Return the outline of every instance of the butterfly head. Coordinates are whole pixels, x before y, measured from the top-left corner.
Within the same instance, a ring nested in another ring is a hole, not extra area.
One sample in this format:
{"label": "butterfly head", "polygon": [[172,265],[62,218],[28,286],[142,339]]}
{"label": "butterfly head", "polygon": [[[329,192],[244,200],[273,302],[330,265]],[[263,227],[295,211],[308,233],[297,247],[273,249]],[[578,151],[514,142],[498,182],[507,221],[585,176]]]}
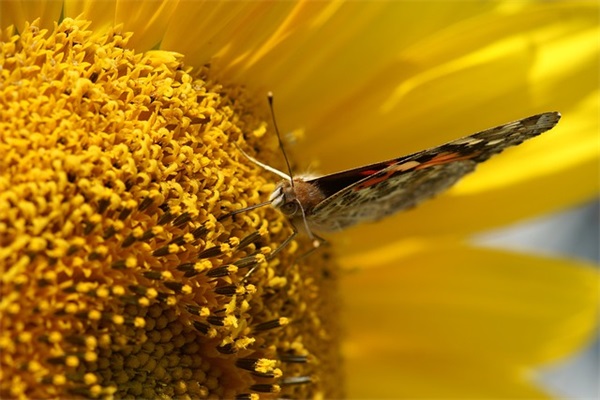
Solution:
{"label": "butterfly head", "polygon": [[293,180],[284,180],[280,182],[272,193],[269,200],[273,207],[280,209],[287,217],[306,217],[310,216],[312,209],[319,203],[326,198],[319,188],[310,177],[294,177]]}
{"label": "butterfly head", "polygon": [[280,210],[285,215],[288,217],[293,217],[300,212],[301,204],[297,197],[291,182],[287,180],[282,180],[271,194],[269,200],[272,206]]}

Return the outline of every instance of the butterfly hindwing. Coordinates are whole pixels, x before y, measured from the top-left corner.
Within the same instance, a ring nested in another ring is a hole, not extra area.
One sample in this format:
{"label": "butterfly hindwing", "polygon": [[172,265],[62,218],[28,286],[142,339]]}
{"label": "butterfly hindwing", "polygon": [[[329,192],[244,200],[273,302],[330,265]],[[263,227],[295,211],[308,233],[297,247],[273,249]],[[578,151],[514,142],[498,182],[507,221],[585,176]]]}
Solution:
{"label": "butterfly hindwing", "polygon": [[450,187],[465,175],[474,170],[477,164],[509,147],[514,146],[555,126],[560,118],[560,113],[551,112],[537,115],[486,130],[445,144],[438,147],[395,159],[317,178],[306,181],[318,186],[326,198],[306,213],[310,224],[315,230],[328,231],[340,230],[360,222],[374,221],[399,211],[412,207]]}

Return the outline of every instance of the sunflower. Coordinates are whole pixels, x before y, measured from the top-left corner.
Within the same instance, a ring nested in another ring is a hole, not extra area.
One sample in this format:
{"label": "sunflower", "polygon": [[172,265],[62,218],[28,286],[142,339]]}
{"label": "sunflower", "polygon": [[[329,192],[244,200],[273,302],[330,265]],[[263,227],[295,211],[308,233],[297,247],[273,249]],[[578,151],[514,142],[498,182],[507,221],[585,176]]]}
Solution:
{"label": "sunflower", "polygon": [[[597,322],[598,284],[593,267],[581,261],[551,258],[476,247],[470,239],[476,233],[586,202],[598,195],[598,5],[570,2],[403,3],[399,2],[81,2],[1,2],[0,103],[0,271],[1,275],[0,396],[9,398],[91,397],[272,398],[400,397],[413,398],[539,398],[547,395],[532,379],[536,368],[573,353],[592,336]],[[444,195],[414,210],[327,238],[332,245],[305,257],[311,241],[301,235],[290,241],[291,224],[271,207],[247,209],[267,199],[277,179],[249,161],[242,151],[282,170],[285,165],[270,124],[264,93],[274,91],[278,118],[294,167],[331,172],[414,152],[482,129],[544,111],[560,111],[564,118],[554,131],[492,159]]]}

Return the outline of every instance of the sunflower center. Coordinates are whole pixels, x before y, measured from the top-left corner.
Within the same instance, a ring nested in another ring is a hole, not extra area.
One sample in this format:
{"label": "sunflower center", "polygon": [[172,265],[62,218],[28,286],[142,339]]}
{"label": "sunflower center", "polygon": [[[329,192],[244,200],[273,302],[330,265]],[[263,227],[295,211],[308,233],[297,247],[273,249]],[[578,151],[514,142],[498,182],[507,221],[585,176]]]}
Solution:
{"label": "sunflower center", "polygon": [[232,216],[228,212],[264,201],[274,187],[273,179],[243,157],[235,146],[262,149],[258,157],[269,163],[279,158],[274,139],[267,137],[261,104],[237,87],[225,87],[211,81],[208,68],[194,72],[184,65],[180,55],[163,51],[138,54],[126,48],[129,35],[113,30],[94,36],[85,21],[65,19],[51,32],[38,29],[34,22],[18,35],[5,30],[0,42],[0,255],[2,331],[0,335],[2,397],[104,397],[109,396],[219,398],[268,396],[337,397],[340,384],[335,271],[317,256],[296,264],[298,241],[271,256],[291,232],[288,221],[268,206]]}

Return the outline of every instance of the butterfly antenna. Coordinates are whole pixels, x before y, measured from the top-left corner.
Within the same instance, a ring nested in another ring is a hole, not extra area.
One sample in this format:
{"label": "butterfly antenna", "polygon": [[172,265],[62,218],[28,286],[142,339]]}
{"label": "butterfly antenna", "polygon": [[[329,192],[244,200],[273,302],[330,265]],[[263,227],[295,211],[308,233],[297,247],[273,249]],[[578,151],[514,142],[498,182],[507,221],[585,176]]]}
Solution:
{"label": "butterfly antenna", "polygon": [[[278,140],[280,148],[283,154],[287,167],[290,178],[290,184],[293,190],[294,186],[293,174],[289,160],[285,151],[279,130],[276,122],[273,104],[273,92],[268,92],[268,98],[269,106],[274,127]],[[307,232],[309,236],[313,241],[313,244],[315,248],[319,246],[324,240],[313,234],[309,226],[305,211],[300,202],[296,199],[302,213],[302,217]],[[296,231],[294,235],[297,233]]]}
{"label": "butterfly antenna", "polygon": [[275,115],[273,103],[273,93],[268,91],[268,99],[270,111],[274,127],[278,140],[279,146],[285,160],[288,172],[290,179],[291,186],[293,187],[294,185],[292,169],[283,144],[276,120]]}

